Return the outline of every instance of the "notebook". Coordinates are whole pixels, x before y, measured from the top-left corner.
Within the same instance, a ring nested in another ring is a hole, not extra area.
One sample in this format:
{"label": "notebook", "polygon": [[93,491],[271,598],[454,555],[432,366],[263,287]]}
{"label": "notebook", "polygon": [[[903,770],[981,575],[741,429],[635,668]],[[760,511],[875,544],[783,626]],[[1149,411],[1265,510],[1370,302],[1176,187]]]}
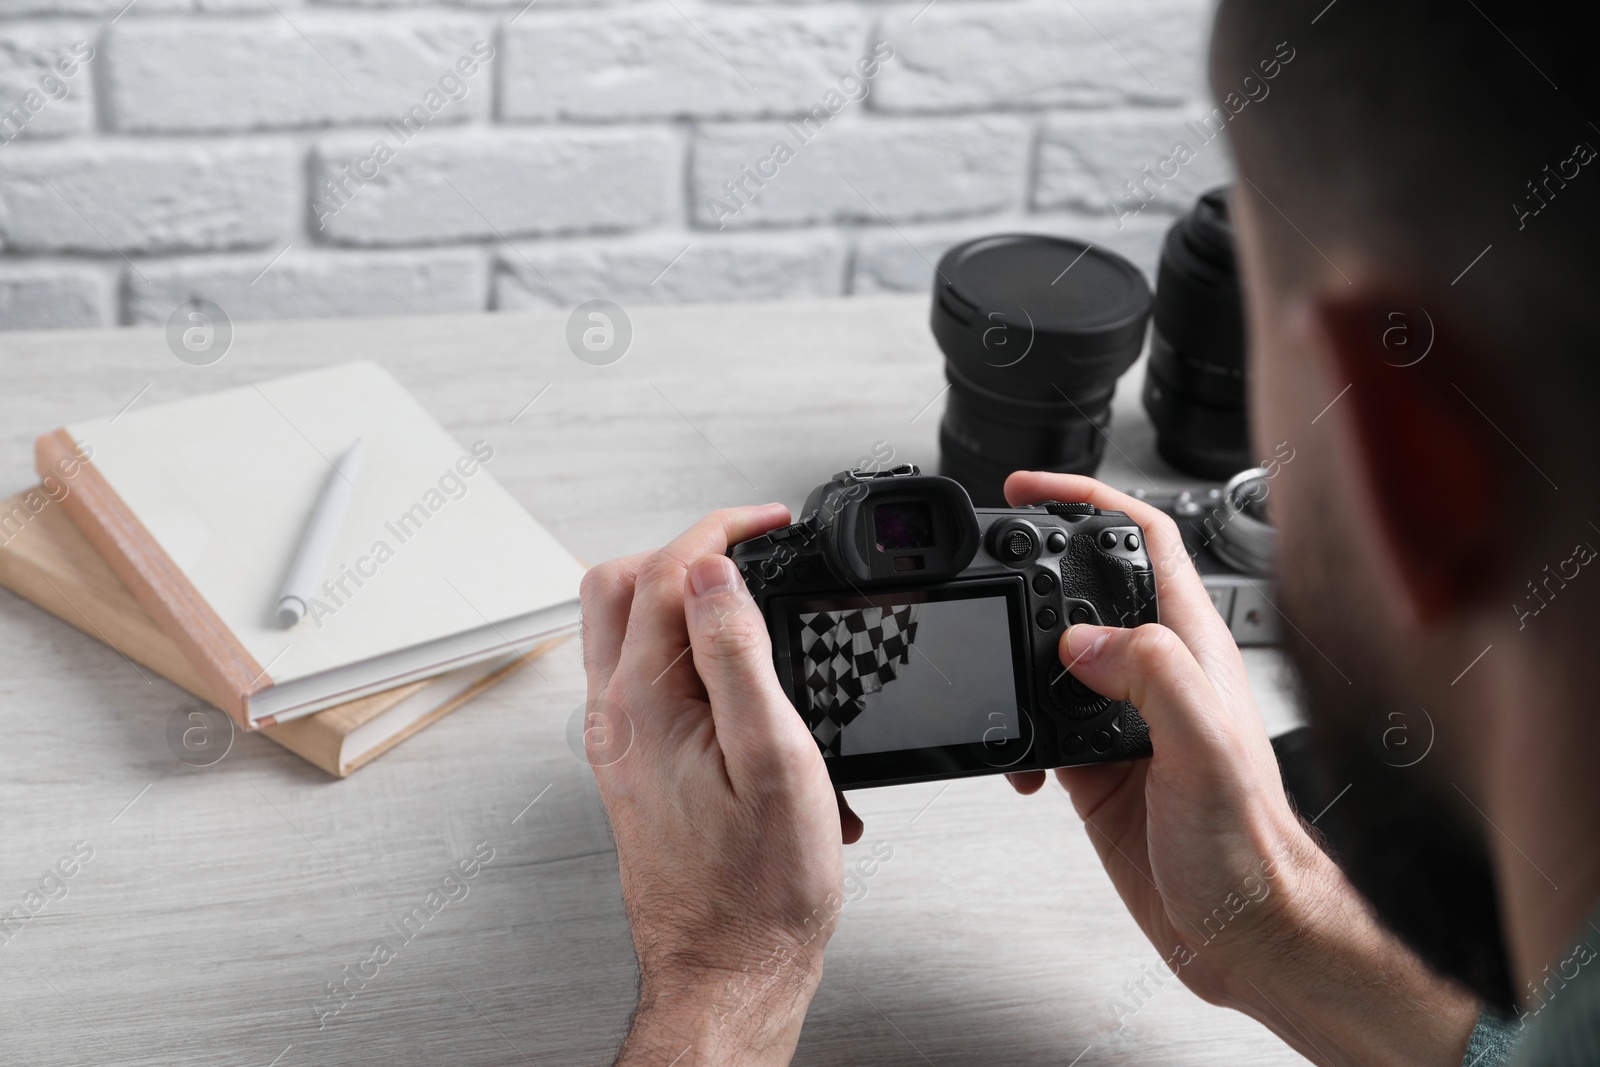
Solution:
{"label": "notebook", "polygon": [[[199,676],[175,644],[152,621],[59,506],[52,503],[42,486],[0,502],[0,584],[121,653],[139,666],[206,700],[210,699]],[[530,654],[490,660],[263,729],[260,733],[333,775],[343,778],[508,676],[549,645],[539,645]]]}
{"label": "notebook", "polygon": [[[151,617],[193,664],[213,699],[246,729],[260,728],[493,658],[515,654],[578,626],[581,565],[492,478],[496,445],[485,439],[461,446],[385,371],[371,362],[355,362],[163,404],[141,405],[109,418],[69,425],[36,440],[36,467],[69,516]],[[335,459],[360,437],[367,455],[306,619],[286,630],[274,616],[281,585]]]}

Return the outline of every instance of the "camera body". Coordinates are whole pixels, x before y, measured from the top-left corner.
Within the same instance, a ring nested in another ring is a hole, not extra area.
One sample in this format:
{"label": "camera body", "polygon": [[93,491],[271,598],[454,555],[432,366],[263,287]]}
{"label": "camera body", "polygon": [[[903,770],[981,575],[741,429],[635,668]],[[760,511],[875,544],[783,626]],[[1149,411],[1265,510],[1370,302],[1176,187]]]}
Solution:
{"label": "camera body", "polygon": [[1155,574],[1139,527],[1125,515],[1076,502],[975,510],[961,484],[905,465],[882,471],[846,470],[812,492],[798,522],[734,546],[729,551],[768,624],[778,678],[823,751],[834,784],[842,789],[1059,767],[1149,756],[1151,749],[1146,725],[1132,705],[1091,692],[1061,666],[1058,650],[1063,631],[1072,623],[1130,626],[1157,621]]}
{"label": "camera body", "polygon": [[1240,647],[1280,644],[1281,632],[1272,568],[1276,538],[1262,508],[1267,489],[1261,468],[1240,473],[1228,486],[1160,492],[1132,491],[1134,495],[1174,518],[1185,548],[1217,610]]}

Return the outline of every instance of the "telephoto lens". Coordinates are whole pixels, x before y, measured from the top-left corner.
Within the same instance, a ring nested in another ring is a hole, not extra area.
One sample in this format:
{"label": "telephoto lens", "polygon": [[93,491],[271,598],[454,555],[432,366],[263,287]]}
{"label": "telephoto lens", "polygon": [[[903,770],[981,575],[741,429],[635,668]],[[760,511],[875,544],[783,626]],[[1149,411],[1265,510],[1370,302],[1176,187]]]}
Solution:
{"label": "telephoto lens", "polygon": [[1157,432],[1157,450],[1168,463],[1189,474],[1218,481],[1251,466],[1246,396],[1245,334],[1228,201],[1228,186],[1205,192],[1192,210],[1169,228],[1158,270],[1149,359],[1142,401]]}
{"label": "telephoto lens", "polygon": [[1078,240],[1037,235],[1000,235],[968,241],[948,250],[937,265],[931,317],[932,332],[946,358],[949,397],[940,430],[940,473],[963,484],[977,507],[1005,506],[1002,487],[1007,474],[1020,469],[1093,474],[1103,456],[1115,383],[1142,350],[1151,304],[1150,289],[1139,269],[1119,255]]}

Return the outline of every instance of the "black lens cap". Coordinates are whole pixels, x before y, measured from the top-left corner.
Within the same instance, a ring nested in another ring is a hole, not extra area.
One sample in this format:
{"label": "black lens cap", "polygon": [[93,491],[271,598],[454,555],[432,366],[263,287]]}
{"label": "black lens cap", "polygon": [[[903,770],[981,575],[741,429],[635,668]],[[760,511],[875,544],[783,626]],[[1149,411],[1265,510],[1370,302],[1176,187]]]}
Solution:
{"label": "black lens cap", "polygon": [[[1198,200],[1192,212],[1172,227],[1167,240],[1180,242],[1177,249],[1164,250],[1166,255],[1181,254],[1192,258],[1218,274],[1230,278],[1237,278],[1233,230],[1229,207],[1230,186],[1224,185],[1207,191]],[[1180,235],[1173,239],[1172,232]]]}
{"label": "black lens cap", "polygon": [[931,328],[953,371],[975,386],[1018,399],[1055,400],[1105,390],[1136,360],[1142,348],[1152,300],[1149,284],[1136,266],[1118,254],[1076,239],[1030,234],[983,237],[954,246],[939,260],[935,280]]}

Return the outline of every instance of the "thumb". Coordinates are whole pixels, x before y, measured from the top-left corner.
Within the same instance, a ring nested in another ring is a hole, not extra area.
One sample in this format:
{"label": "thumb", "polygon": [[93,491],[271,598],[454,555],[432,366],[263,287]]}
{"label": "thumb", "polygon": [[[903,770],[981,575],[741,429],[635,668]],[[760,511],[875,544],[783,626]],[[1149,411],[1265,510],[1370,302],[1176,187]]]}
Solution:
{"label": "thumb", "polygon": [[1095,692],[1115,700],[1128,700],[1139,710],[1150,730],[1153,748],[1196,753],[1208,750],[1218,740],[1217,698],[1200,666],[1175,632],[1156,623],[1131,628],[1079,625],[1070,626],[1062,638],[1059,654],[1063,664],[1072,675]]}
{"label": "thumb", "polygon": [[768,773],[770,760],[788,755],[802,755],[807,748],[811,756],[820,759],[815,743],[781,687],[774,668],[768,627],[733,562],[723,555],[708,555],[695,562],[688,572],[685,610],[695,668],[706,690],[719,743],[730,763],[755,773]]}

